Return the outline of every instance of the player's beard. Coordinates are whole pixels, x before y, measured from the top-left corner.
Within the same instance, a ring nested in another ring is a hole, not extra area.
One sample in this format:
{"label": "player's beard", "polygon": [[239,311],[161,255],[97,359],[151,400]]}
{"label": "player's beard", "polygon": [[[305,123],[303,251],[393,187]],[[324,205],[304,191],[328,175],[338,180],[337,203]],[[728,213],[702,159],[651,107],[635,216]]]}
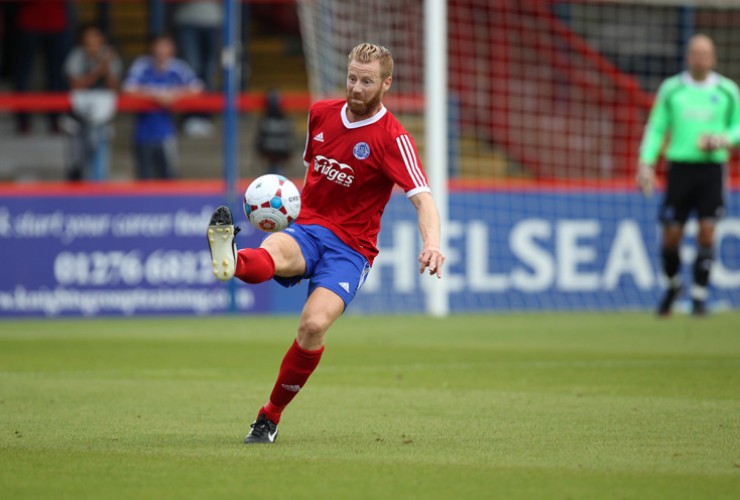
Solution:
{"label": "player's beard", "polygon": [[372,112],[374,112],[380,105],[383,95],[382,87],[376,94],[366,101],[358,102],[353,100],[353,96],[351,92],[347,92],[347,103],[350,110],[357,118],[368,118]]}

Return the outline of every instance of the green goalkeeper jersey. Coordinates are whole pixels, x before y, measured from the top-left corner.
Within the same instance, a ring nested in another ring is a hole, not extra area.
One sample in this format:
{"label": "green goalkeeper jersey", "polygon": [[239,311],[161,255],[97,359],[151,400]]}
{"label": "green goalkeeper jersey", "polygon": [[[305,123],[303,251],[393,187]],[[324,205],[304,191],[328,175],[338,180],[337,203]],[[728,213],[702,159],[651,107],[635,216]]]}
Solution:
{"label": "green goalkeeper jersey", "polygon": [[723,148],[710,152],[703,151],[698,147],[699,138],[704,135],[724,135],[732,146],[737,145],[740,141],[740,99],[737,85],[732,81],[716,73],[711,73],[705,81],[695,82],[687,71],[665,80],[659,89],[646,127],[640,150],[640,160],[651,165],[655,163],[661,151],[667,133],[671,136],[665,155],[669,161],[702,163],[706,162],[723,163],[728,160],[729,151]]}

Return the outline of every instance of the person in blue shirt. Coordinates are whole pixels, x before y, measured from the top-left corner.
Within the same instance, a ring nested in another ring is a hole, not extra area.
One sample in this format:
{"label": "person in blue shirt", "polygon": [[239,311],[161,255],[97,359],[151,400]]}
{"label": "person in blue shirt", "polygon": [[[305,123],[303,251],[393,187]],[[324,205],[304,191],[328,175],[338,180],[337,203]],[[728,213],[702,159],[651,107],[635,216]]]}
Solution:
{"label": "person in blue shirt", "polygon": [[176,47],[171,37],[167,35],[161,35],[154,38],[151,44],[151,55],[137,58],[132,65],[123,84],[123,92],[150,99],[160,106],[157,110],[142,112],[137,115],[133,140],[138,179],[166,179],[176,177],[177,172],[176,155],[177,150],[175,125],[170,108],[178,99],[194,95],[203,91],[203,85],[185,61],[175,58]]}

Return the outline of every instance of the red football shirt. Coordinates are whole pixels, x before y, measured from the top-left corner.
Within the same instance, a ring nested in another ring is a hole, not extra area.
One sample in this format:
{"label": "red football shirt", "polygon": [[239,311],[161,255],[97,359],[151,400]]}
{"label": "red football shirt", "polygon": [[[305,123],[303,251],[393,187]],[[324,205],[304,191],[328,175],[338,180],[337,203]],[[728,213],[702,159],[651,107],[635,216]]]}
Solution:
{"label": "red football shirt", "polygon": [[375,116],[352,124],[347,117],[347,106],[345,100],[329,100],[315,103],[309,111],[307,140],[304,155],[304,162],[308,170],[306,182],[302,192],[302,205],[298,223],[320,225],[330,230],[345,243],[366,257],[371,265],[378,252],[377,241],[381,218],[395,184],[399,185],[409,197],[421,192],[430,192],[428,181],[420,163],[414,141],[394,116],[383,107]]}

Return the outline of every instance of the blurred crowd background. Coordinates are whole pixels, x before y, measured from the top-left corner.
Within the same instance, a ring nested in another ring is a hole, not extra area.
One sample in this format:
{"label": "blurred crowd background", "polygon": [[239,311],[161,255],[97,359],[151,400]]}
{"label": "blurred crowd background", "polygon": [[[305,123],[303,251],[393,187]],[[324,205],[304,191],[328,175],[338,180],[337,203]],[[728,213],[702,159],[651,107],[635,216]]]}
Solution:
{"label": "blurred crowd background", "polygon": [[[0,116],[0,181],[144,179],[157,178],[220,178],[223,168],[220,112],[169,113],[170,102],[187,95],[204,95],[222,90],[221,60],[223,11],[222,0],[145,0],[132,2],[51,0],[0,0],[0,92],[71,92],[72,112],[30,113],[6,106]],[[282,104],[284,94],[307,93],[307,78],[295,2],[246,2],[239,5],[242,52],[241,91],[255,92],[260,101],[240,117],[241,176],[250,177],[269,171],[302,176],[300,156],[305,128],[305,110],[287,112]],[[153,100],[162,106],[162,112],[140,115],[134,112],[116,112],[115,100],[118,93]]]}

